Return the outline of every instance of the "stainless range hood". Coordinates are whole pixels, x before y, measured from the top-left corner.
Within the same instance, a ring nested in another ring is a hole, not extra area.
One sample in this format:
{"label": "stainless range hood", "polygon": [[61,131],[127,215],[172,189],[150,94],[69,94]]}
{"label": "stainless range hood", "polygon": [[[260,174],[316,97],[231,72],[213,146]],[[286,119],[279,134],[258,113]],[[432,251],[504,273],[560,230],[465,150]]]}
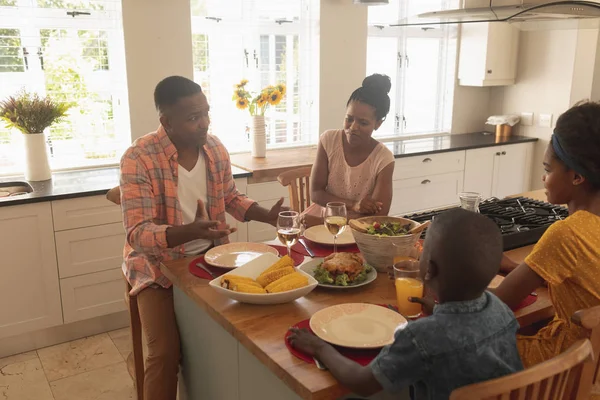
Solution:
{"label": "stainless range hood", "polygon": [[510,22],[537,21],[571,20],[589,18],[600,18],[600,0],[584,1],[513,0],[464,0],[464,7],[460,9],[434,11],[421,14],[402,21],[391,26],[410,26],[455,24],[479,22]]}

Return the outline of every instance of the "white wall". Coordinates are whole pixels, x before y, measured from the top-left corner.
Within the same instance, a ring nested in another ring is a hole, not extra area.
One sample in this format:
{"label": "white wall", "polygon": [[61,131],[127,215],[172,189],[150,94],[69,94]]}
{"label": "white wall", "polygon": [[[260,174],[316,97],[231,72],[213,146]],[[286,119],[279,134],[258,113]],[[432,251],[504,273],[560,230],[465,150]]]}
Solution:
{"label": "white wall", "polygon": [[189,0],[128,0],[122,2],[129,102],[132,140],[156,129],[159,125],[157,113],[154,106],[153,93],[156,84],[165,77],[172,75],[180,75],[193,79],[193,69],[191,27],[191,13]]}
{"label": "white wall", "polygon": [[558,116],[576,102],[591,96],[594,79],[596,52],[598,45],[598,29],[575,30],[571,29],[521,31],[518,60],[517,83],[512,86],[491,89],[490,112],[494,114],[502,114],[528,112],[534,112],[534,124],[530,126],[518,126],[516,130],[518,134],[539,138],[534,155],[532,173],[532,189],[543,187],[540,178],[543,172],[542,162],[544,153],[552,133],[552,128],[539,127],[539,117],[541,113],[553,115],[553,126]]}

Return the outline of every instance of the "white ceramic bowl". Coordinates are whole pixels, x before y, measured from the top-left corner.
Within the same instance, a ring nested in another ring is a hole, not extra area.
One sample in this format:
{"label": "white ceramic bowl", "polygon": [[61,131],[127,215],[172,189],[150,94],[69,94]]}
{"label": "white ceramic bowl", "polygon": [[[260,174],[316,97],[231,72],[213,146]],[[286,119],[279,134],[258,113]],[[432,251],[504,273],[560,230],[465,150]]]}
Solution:
{"label": "white ceramic bowl", "polygon": [[280,293],[254,294],[256,293],[242,293],[233,291],[220,286],[220,282],[223,276],[230,275],[236,275],[248,277],[255,279],[265,270],[278,261],[279,257],[269,253],[264,254],[245,264],[209,282],[209,285],[216,291],[241,303],[258,304],[279,304],[293,301],[310,293],[319,283],[310,275],[301,270],[296,270],[308,278],[308,285],[304,287]]}

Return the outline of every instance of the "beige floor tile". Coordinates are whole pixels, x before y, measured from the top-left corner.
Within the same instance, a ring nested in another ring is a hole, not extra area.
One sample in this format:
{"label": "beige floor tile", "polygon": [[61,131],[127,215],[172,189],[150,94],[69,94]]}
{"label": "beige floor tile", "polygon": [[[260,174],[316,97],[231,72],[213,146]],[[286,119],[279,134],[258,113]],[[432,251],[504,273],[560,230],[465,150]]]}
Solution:
{"label": "beige floor tile", "polygon": [[123,361],[120,353],[107,334],[101,334],[38,350],[38,354],[49,382],[78,374],[121,362]]}
{"label": "beige floor tile", "polygon": [[118,330],[112,331],[108,333],[115,346],[116,346],[124,360],[126,360],[132,348],[132,343],[130,337],[130,328],[128,327]]}
{"label": "beige floor tile", "polygon": [[0,369],[0,397],[4,400],[54,400],[48,383],[39,359],[36,358],[21,362],[9,364]]}
{"label": "beige floor tile", "polygon": [[55,400],[126,400],[135,399],[135,395],[132,382],[126,369],[125,362],[111,365],[55,381],[50,384]]}
{"label": "beige floor tile", "polygon": [[19,354],[12,356],[7,357],[0,359],[0,368],[2,368],[8,365],[22,362],[30,360],[37,359],[38,358],[37,353],[36,351],[30,351],[32,352],[28,352]]}

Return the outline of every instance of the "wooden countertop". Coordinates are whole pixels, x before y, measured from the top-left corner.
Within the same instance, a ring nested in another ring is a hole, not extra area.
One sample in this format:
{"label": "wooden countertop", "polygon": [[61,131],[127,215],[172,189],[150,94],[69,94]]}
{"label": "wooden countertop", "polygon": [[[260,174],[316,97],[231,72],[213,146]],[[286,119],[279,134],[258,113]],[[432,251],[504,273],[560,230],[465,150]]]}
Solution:
{"label": "wooden countertop", "polygon": [[[202,309],[206,312],[302,398],[314,400],[337,398],[348,392],[327,372],[321,371],[314,366],[296,358],[288,351],[284,342],[284,336],[288,328],[299,321],[309,318],[317,311],[332,305],[350,302],[366,302],[378,304],[395,304],[396,299],[394,287],[385,274],[380,274],[372,284],[349,291],[325,290],[318,287],[307,296],[291,303],[266,306],[242,304],[216,292],[207,285],[209,281],[198,278],[189,273],[188,266],[191,257],[168,262],[161,266],[161,270],[176,286],[187,294]],[[525,326],[552,316],[554,312],[546,288],[540,288],[537,292],[539,297],[535,303],[516,312],[517,319],[521,325]],[[531,250],[532,245],[507,252],[514,261],[521,262]]]}

